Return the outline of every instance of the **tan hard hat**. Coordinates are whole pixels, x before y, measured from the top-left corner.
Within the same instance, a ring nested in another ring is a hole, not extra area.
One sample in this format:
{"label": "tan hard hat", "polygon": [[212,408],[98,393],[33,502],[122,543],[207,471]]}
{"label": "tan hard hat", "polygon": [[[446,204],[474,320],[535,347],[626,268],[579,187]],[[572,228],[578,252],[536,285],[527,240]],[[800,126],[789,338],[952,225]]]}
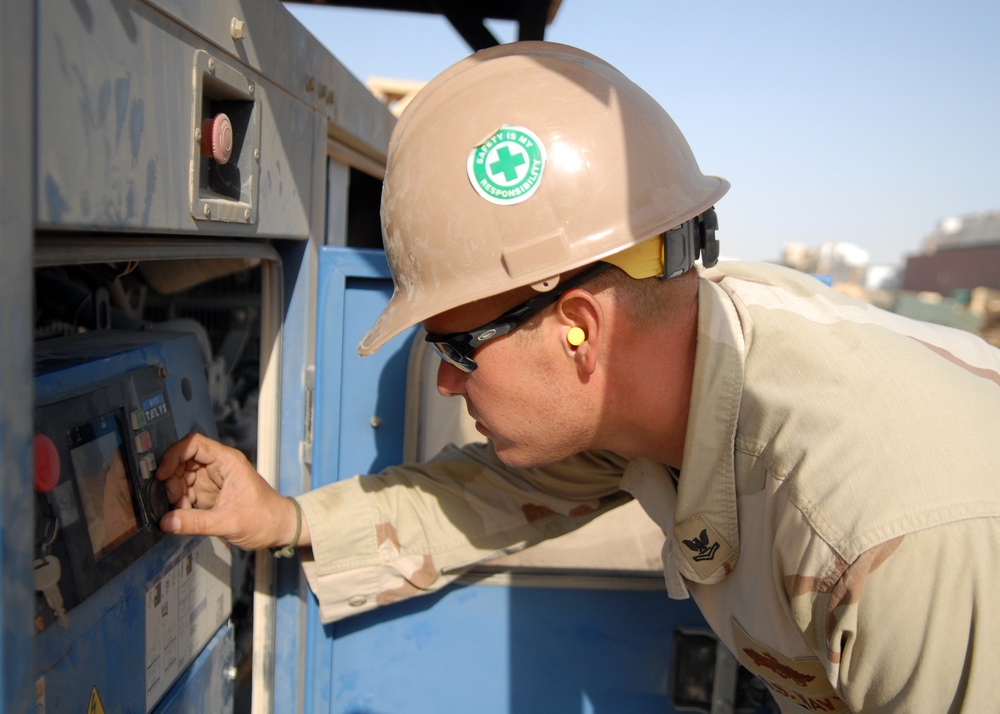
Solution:
{"label": "tan hard hat", "polygon": [[675,227],[709,209],[730,187],[725,179],[702,175],[688,144],[670,117],[649,95],[606,62],[579,49],[547,42],[516,42],[484,50],[458,62],[426,85],[404,111],[391,137],[381,205],[383,240],[394,283],[392,299],[359,345],[359,354],[366,357],[406,328],[452,308],[527,285],[551,290],[561,273],[602,259]]}

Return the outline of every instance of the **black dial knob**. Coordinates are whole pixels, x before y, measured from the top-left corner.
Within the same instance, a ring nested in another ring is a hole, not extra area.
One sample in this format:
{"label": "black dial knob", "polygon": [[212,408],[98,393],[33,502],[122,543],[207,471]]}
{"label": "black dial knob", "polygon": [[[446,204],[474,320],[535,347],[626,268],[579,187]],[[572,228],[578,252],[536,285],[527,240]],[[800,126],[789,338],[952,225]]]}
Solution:
{"label": "black dial knob", "polygon": [[164,515],[171,510],[171,505],[168,499],[166,489],[162,482],[152,478],[147,485],[146,501],[149,507],[150,514],[157,524]]}

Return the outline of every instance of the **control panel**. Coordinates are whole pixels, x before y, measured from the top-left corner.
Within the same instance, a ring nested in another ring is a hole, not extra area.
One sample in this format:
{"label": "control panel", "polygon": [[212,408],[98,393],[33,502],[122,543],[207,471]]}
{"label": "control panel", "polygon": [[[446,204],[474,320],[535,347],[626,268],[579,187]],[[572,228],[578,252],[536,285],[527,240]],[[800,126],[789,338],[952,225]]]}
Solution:
{"label": "control panel", "polygon": [[[198,341],[191,335],[176,333],[96,331],[37,343],[35,353],[35,501],[34,570],[36,649],[36,709],[41,712],[71,710],[150,711],[209,644],[217,640],[209,666],[221,670],[232,660],[232,636],[221,630],[231,611],[230,556],[227,545],[214,539],[171,537],[159,531],[158,522],[170,507],[163,485],[153,476],[164,449],[193,429],[215,437],[215,425]],[[200,695],[231,704],[231,693],[206,689]]]}

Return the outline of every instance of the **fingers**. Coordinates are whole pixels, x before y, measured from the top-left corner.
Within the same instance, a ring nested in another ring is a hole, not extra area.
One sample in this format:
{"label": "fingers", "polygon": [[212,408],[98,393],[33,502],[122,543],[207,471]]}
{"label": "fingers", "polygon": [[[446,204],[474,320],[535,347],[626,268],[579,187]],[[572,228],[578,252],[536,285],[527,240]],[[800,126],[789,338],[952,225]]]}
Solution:
{"label": "fingers", "polygon": [[159,466],[156,472],[156,477],[161,480],[166,480],[173,476],[180,476],[188,472],[195,472],[201,467],[213,464],[218,459],[218,451],[226,448],[197,432],[192,432],[168,448],[161,456]]}
{"label": "fingers", "polygon": [[[246,503],[237,508],[225,505],[210,508],[202,507],[200,500],[195,503],[199,508],[192,508],[186,494],[180,499],[181,507],[168,512],[160,521],[160,529],[167,534],[218,536],[239,547],[249,550],[258,550],[290,542],[294,532],[296,517],[290,501],[272,491],[265,493],[262,504],[248,515]],[[286,533],[289,515],[280,509],[287,506],[291,511],[292,532]],[[276,516],[280,510],[281,518]]]}
{"label": "fingers", "polygon": [[161,477],[157,477],[162,479],[169,503],[177,505],[179,501],[187,492],[182,479],[173,478],[165,476]]}
{"label": "fingers", "polygon": [[164,483],[169,502],[178,507],[193,507],[210,508],[214,503],[218,492],[222,487],[227,475],[244,457],[238,452],[198,433],[191,433],[168,448],[160,457],[156,478]]}
{"label": "fingers", "polygon": [[[290,502],[270,487],[241,452],[197,433],[186,436],[163,452],[156,475],[164,485],[168,499],[175,508],[161,519],[160,526],[165,533],[221,536],[235,545],[251,550],[261,549],[282,541],[288,528]],[[294,507],[290,507],[293,531],[296,518]]]}

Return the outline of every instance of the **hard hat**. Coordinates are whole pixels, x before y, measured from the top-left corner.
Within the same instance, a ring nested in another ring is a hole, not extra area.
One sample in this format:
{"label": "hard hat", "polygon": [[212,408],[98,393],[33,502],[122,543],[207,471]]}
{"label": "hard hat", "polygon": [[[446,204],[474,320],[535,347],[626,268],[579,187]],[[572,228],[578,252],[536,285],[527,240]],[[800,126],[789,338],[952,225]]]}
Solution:
{"label": "hard hat", "polygon": [[390,139],[381,208],[383,240],[394,283],[394,295],[357,349],[365,357],[406,328],[452,308],[527,285],[543,290],[554,288],[561,273],[592,263],[677,227],[707,211],[729,188],[727,180],[702,174],[684,137],[667,113],[645,92],[608,63],[579,49],[548,42],[515,42],[483,50],[453,65],[427,84],[403,112]]}

